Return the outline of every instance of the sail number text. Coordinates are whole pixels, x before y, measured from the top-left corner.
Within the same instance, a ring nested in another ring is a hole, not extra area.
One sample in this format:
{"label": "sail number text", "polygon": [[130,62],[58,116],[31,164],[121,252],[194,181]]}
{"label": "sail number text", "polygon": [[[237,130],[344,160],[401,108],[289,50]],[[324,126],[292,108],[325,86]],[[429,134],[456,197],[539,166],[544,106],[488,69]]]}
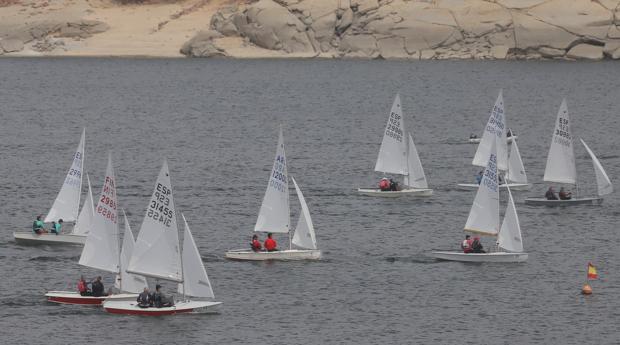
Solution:
{"label": "sail number text", "polygon": [[288,183],[287,180],[287,176],[285,171],[286,167],[286,162],[284,157],[279,154],[276,158],[272,171],[271,177],[269,182],[269,186],[275,189],[280,192],[283,192]]}
{"label": "sail number text", "polygon": [[165,186],[160,183],[158,183],[155,191],[152,198],[147,211],[147,216],[157,221],[162,223],[169,228],[174,215],[174,211],[168,207],[170,204],[170,200],[171,190]]}
{"label": "sail number text", "polygon": [[385,135],[389,137],[391,137],[400,142],[402,142],[402,138],[403,134],[401,127],[401,124],[402,116],[394,112],[391,112],[386,130]]}
{"label": "sail number text", "polygon": [[111,221],[116,224],[117,222],[117,212],[116,210],[117,206],[115,198],[116,197],[115,186],[115,182],[110,176],[106,176],[102,194],[97,204],[96,213],[100,214],[106,219]]}

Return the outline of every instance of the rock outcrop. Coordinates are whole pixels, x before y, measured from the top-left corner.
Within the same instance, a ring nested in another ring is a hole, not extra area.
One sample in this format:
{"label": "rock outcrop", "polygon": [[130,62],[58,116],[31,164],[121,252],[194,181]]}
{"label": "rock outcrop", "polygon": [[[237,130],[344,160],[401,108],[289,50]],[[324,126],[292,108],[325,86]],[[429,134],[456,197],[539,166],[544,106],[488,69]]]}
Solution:
{"label": "rock outcrop", "polygon": [[64,41],[61,39],[68,39],[79,40],[88,38],[95,34],[107,31],[110,27],[105,23],[93,20],[79,20],[70,22],[48,21],[29,23],[19,27],[0,33],[0,52],[8,53],[21,52],[27,44],[35,51],[44,52],[49,52],[55,49],[64,47]]}
{"label": "rock outcrop", "polygon": [[242,56],[241,50],[230,51],[230,47],[221,43],[235,36],[245,46],[276,52],[283,57],[293,54],[331,58],[444,59],[617,59],[620,55],[620,0],[488,0],[260,0],[222,8],[211,18],[208,29],[221,35],[199,33],[184,46],[181,52],[189,56]]}

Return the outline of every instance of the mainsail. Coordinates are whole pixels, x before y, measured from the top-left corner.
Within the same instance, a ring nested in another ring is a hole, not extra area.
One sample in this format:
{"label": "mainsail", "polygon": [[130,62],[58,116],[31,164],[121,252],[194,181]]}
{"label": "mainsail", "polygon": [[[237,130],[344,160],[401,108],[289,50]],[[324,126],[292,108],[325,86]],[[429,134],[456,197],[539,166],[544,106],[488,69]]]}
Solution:
{"label": "mainsail", "polygon": [[499,230],[499,197],[497,161],[495,141],[492,141],[491,150],[487,165],[484,171],[482,179],[468,217],[464,231],[478,233],[484,235],[496,235]]}
{"label": "mainsail", "polygon": [[84,129],[77,149],[73,157],[72,164],[67,174],[61,189],[50,210],[45,217],[45,222],[57,221],[62,218],[64,222],[74,222],[77,220],[79,208],[82,183],[82,173],[84,157],[85,133]]}
{"label": "mainsail", "polygon": [[118,223],[117,204],[116,183],[112,163],[111,153],[109,155],[105,178],[102,190],[98,200],[90,231],[87,237],[79,262],[80,265],[115,273],[119,273],[119,242]]}
{"label": "mainsail", "polygon": [[265,195],[260,209],[254,231],[262,232],[283,233],[288,233],[290,226],[289,192],[288,187],[288,181],[287,164],[283,140],[282,128],[280,127],[278,143],[276,154]]}
{"label": "mainsail", "polygon": [[377,160],[375,167],[375,171],[380,172],[407,175],[407,144],[405,136],[405,128],[403,120],[403,115],[399,93],[397,94],[393,103],[389,117],[385,128],[384,135]]}
{"label": "mainsail", "polygon": [[182,271],[176,215],[167,161],[164,162],[156,182],[155,187],[147,208],[127,271],[131,273],[178,282],[182,282]]}
{"label": "mainsail", "polygon": [[504,109],[503,94],[501,89],[491,112],[490,116],[484,130],[483,135],[477,149],[476,153],[472,162],[473,165],[483,167],[487,166],[488,159],[491,153],[491,147],[494,142],[496,143],[497,166],[499,170],[507,171],[508,167],[507,160],[508,153],[507,148],[506,125]]}
{"label": "mainsail", "polygon": [[576,173],[575,160],[573,148],[573,139],[570,128],[570,122],[565,99],[563,99],[559,110],[557,116],[556,124],[553,135],[548,156],[543,181],[571,184],[576,184]]}

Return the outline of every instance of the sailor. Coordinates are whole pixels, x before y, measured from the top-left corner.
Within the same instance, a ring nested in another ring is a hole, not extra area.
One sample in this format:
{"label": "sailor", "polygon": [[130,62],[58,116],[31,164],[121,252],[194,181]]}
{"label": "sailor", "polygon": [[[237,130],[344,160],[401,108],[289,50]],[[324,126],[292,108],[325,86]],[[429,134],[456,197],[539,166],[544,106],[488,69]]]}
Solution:
{"label": "sailor", "polygon": [[479,184],[480,184],[483,177],[483,170],[481,170],[475,178],[476,179],[476,183]]}
{"label": "sailor", "polygon": [[267,238],[264,243],[264,247],[268,252],[277,251],[277,245],[276,241],[272,238],[272,233],[268,233]]}
{"label": "sailor", "polygon": [[546,193],[545,194],[545,198],[548,200],[558,200],[558,199],[554,192],[553,187],[550,186]]}
{"label": "sailor", "polygon": [[461,244],[461,247],[464,253],[470,253],[473,251],[472,246],[473,242],[469,235],[466,235],[465,238]]}
{"label": "sailor", "polygon": [[139,294],[137,298],[137,302],[139,307],[143,308],[147,308],[152,305],[151,296],[149,293],[149,291],[148,287],[145,287],[142,293]]}
{"label": "sailor", "polygon": [[560,200],[570,200],[572,197],[572,193],[570,192],[565,191],[564,187],[561,187],[561,188],[558,194]]}
{"label": "sailor", "polygon": [[97,297],[105,296],[109,295],[104,292],[104,286],[102,282],[101,281],[101,276],[98,276],[91,284],[92,292],[92,296]]}
{"label": "sailor", "polygon": [[392,179],[390,177],[389,181],[390,185],[390,191],[398,191],[398,183]]}
{"label": "sailor", "polygon": [[44,222],[40,219],[42,219],[42,216],[40,214],[33,223],[33,232],[37,234],[47,233],[47,232],[44,228]]}
{"label": "sailor", "polygon": [[52,226],[50,230],[50,232],[55,234],[58,235],[62,232],[61,231],[63,220],[59,218],[58,222],[52,222]]}
{"label": "sailor", "polygon": [[381,179],[379,183],[379,187],[381,191],[389,191],[390,189],[390,181],[385,177]]}
{"label": "sailor", "polygon": [[152,294],[151,299],[153,306],[157,308],[166,307],[170,307],[174,305],[174,303],[171,299],[171,298],[166,297],[160,290],[161,290],[161,285],[157,284],[156,287],[156,291]]}
{"label": "sailor", "polygon": [[478,236],[475,236],[472,243],[472,252],[475,253],[485,253],[485,252]]}
{"label": "sailor", "polygon": [[255,233],[252,238],[251,245],[251,249],[255,252],[260,252],[262,249],[262,247],[257,235]]}
{"label": "sailor", "polygon": [[469,137],[471,139],[477,139],[478,138],[476,134],[471,133]]}
{"label": "sailor", "polygon": [[87,296],[91,295],[91,292],[89,290],[87,284],[89,284],[85,281],[84,276],[80,276],[80,278],[77,285],[78,292],[79,292],[81,296]]}

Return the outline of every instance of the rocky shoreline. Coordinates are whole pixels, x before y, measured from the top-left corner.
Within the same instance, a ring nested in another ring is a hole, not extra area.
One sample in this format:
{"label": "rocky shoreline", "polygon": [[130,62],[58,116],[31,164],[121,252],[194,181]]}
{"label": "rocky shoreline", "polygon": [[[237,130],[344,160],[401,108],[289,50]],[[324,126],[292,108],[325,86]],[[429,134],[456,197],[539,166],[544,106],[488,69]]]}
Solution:
{"label": "rocky shoreline", "polygon": [[418,60],[441,59],[528,59],[596,60],[620,58],[620,0],[344,0],[210,0],[152,1],[148,4],[125,5],[113,0],[73,0],[23,1],[15,0],[4,6],[0,0],[0,56],[111,56],[274,58],[345,58]]}

